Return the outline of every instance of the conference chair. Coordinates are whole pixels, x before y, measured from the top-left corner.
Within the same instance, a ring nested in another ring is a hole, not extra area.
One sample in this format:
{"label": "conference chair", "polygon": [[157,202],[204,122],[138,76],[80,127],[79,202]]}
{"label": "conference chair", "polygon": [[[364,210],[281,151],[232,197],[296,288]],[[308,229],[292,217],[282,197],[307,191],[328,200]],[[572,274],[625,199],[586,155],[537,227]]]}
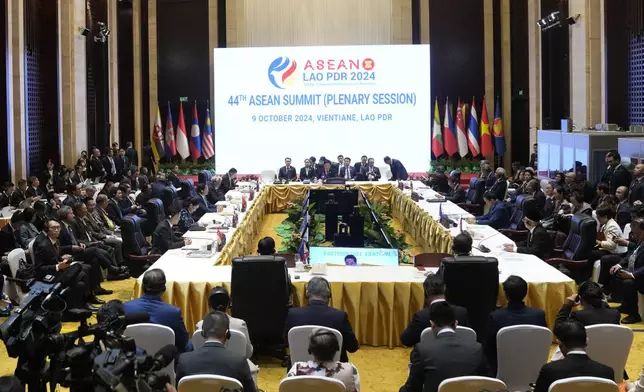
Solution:
{"label": "conference chair", "polygon": [[496,343],[497,347],[497,378],[504,381],[510,391],[530,391],[530,386],[538,377],[541,368],[547,361],[552,339],[552,332],[545,327],[530,325],[516,325],[502,328],[498,331]]}
{"label": "conference chair", "polygon": [[498,259],[472,256],[459,258],[449,257],[442,259],[443,277],[446,285],[447,301],[452,304],[462,306],[467,309],[470,326],[474,329],[479,337],[485,336],[484,331],[489,314],[496,309],[497,297],[499,289],[499,282]]}
{"label": "conference chair", "polygon": [[[173,330],[169,327],[156,324],[146,323],[140,323],[127,326],[124,332],[125,336],[131,337],[135,340],[137,347],[144,349],[148,353],[153,355],[164,346],[169,344],[174,345],[175,343],[175,335]],[[164,368],[160,370],[160,374],[166,374],[170,377],[171,385],[175,385],[175,380],[174,361],[173,361]]]}
{"label": "conference chair", "polygon": [[288,311],[290,288],[288,284],[285,258],[278,256],[247,256],[234,258],[232,264],[231,284],[232,316],[246,321],[250,334],[250,338],[257,352],[263,351],[283,359],[285,352],[284,331],[285,321]]}
{"label": "conference chair", "polygon": [[[246,357],[247,351],[247,338],[243,333],[237,330],[230,330],[231,337],[226,343],[226,348],[230,351],[235,353],[243,357]],[[193,346],[195,350],[201,348],[205,343],[205,339],[202,335],[202,330],[198,330],[193,333],[192,340]],[[256,385],[257,385],[259,368],[249,359],[247,359],[248,364],[251,371],[251,375]]]}
{"label": "conference chair", "polygon": [[198,175],[198,183],[201,185],[210,185],[211,180],[212,176],[211,172],[208,170],[202,170]]}
{"label": "conference chair", "polygon": [[170,208],[174,203],[175,200],[179,200],[177,196],[177,192],[175,188],[170,186],[168,186],[164,188],[163,192],[162,199],[161,198],[164,207],[164,211],[166,215],[169,215]]}
{"label": "conference chair", "polygon": [[166,216],[163,202],[157,198],[152,198],[146,202],[144,207],[147,213],[146,217],[146,221],[141,222],[141,229],[143,233],[146,237],[152,236],[155,230],[159,223],[166,219]]}
{"label": "conference chair", "polygon": [[211,375],[193,375],[181,378],[177,386],[178,388],[178,392],[193,392],[216,391],[239,391],[243,390],[242,384],[237,380],[233,378],[223,376]]}
{"label": "conference chair", "polygon": [[[477,342],[477,333],[472,329],[468,327],[461,326],[457,326],[455,332],[456,336],[463,340],[466,340],[472,342]],[[431,328],[432,327],[428,327],[423,330],[421,334],[420,341],[423,342],[434,339],[435,337]]]}
{"label": "conference chair", "polygon": [[345,392],[346,388],[342,381],[326,377],[312,376],[296,376],[283,379],[280,383],[279,392]]}
{"label": "conference chair", "polygon": [[260,172],[261,181],[262,183],[267,184],[272,184],[275,182],[277,175],[276,171],[272,170],[264,170]]}
{"label": "conference chair", "polygon": [[618,385],[614,381],[602,378],[592,377],[573,377],[569,378],[558,380],[551,384],[547,392],[615,392],[619,391]]}
{"label": "conference chair", "polygon": [[[7,255],[11,276],[12,277],[6,277],[4,288],[5,294],[14,302],[20,305],[29,292],[25,284],[26,282],[17,278],[17,275],[21,262],[26,262],[26,255],[24,250],[20,248],[15,248]],[[1,275],[0,279],[2,279]]]}
{"label": "conference chair", "polygon": [[588,342],[586,352],[591,359],[613,368],[616,382],[621,383],[624,378],[624,370],[633,340],[633,330],[627,327],[613,324],[598,324],[585,327],[586,328]]}
{"label": "conference chair", "polygon": [[152,264],[159,259],[161,255],[149,254],[151,247],[141,230],[141,222],[147,220],[135,215],[130,215],[123,218],[121,229],[121,234],[123,242],[123,249],[124,259],[133,277],[136,277],[142,273]]}
{"label": "conference chair", "polygon": [[[340,348],[342,347],[343,341],[342,334],[337,330],[332,328],[314,325],[308,325],[304,326],[299,326],[291,328],[288,332],[288,342],[291,360],[293,362],[305,362],[314,359],[308,350],[310,336],[317,330],[320,329],[331,332],[337,337]],[[334,361],[340,361],[341,350],[340,349],[335,352]]]}
{"label": "conference chair", "polygon": [[414,257],[414,267],[434,268],[438,268],[440,265],[442,259],[447,257],[451,257],[451,255],[446,253],[421,253]]}
{"label": "conference chair", "polygon": [[197,194],[195,190],[194,181],[190,178],[187,179],[182,181],[181,184],[181,189],[179,193],[179,197],[182,199],[185,199],[197,196]]}
{"label": "conference chair", "polygon": [[29,242],[27,249],[28,249],[28,253],[32,263],[35,263],[35,255],[34,248],[35,238]]}
{"label": "conference chair", "polygon": [[596,231],[597,224],[596,220],[591,217],[574,215],[571,219],[569,233],[561,249],[554,249],[555,257],[545,260],[549,264],[561,267],[562,266],[569,268],[572,275],[579,277],[583,276],[583,273],[586,269],[587,259],[596,243],[597,229]]}
{"label": "conference chair", "polygon": [[475,177],[470,179],[468,188],[466,191],[466,202],[457,204],[458,206],[473,215],[478,216],[483,215],[484,206],[482,198],[482,193],[477,190],[477,188],[479,185],[479,178]]}
{"label": "conference chair", "polygon": [[526,240],[528,236],[529,230],[527,230],[523,222],[523,219],[525,215],[525,211],[536,208],[536,202],[531,195],[520,195],[516,198],[515,205],[515,209],[510,218],[510,226],[506,229],[499,229],[498,231],[506,236],[516,242]]}
{"label": "conference chair", "polygon": [[479,376],[463,376],[461,377],[456,377],[447,379],[439,383],[438,392],[469,392],[492,391],[499,391],[508,390],[504,382],[500,380],[492,378]]}

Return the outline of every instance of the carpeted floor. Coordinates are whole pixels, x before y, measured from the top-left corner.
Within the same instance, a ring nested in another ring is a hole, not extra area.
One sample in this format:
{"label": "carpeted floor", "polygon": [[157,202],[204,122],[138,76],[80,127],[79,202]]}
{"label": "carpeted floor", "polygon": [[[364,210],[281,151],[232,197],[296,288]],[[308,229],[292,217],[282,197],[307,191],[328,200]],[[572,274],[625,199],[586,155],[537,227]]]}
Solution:
{"label": "carpeted floor", "polygon": [[[392,350],[385,347],[375,347],[363,346],[354,354],[350,354],[350,361],[356,365],[360,373],[362,392],[389,392],[396,391],[406,381],[410,349],[404,348],[396,348]],[[279,361],[268,358],[259,358],[258,363],[260,370],[258,387],[268,392],[278,391],[279,382],[285,376],[287,369],[281,367]],[[639,323],[632,326],[635,332],[634,340],[627,365],[627,370],[632,380],[638,377],[644,363],[644,323]],[[102,299],[119,299],[125,301],[130,300],[134,283],[133,278],[125,281],[115,282],[105,282],[104,287],[115,291],[113,295],[104,297]],[[278,225],[285,218],[285,214],[271,214],[265,218],[256,240],[266,236],[274,236],[278,249],[281,241],[275,234],[273,228]],[[16,360],[8,357],[4,345],[0,343],[0,375],[12,375],[16,364]],[[67,332],[75,329],[77,325],[70,323],[64,323],[62,332]],[[418,253],[418,248],[414,248],[411,253]],[[408,243],[415,245],[409,237]],[[399,226],[396,221],[393,225]],[[5,320],[0,318],[0,322]]]}

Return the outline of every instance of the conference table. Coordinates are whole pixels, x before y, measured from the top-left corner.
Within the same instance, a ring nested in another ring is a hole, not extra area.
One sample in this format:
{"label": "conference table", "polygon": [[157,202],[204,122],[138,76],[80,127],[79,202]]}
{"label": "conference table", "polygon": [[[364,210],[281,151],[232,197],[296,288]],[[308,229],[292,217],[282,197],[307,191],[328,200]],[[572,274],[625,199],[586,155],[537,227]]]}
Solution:
{"label": "conference table", "polygon": [[[511,275],[519,275],[529,283],[526,305],[542,309],[546,312],[548,326],[552,328],[557,312],[567,297],[577,292],[575,282],[558,270],[533,255],[506,252],[502,245],[513,241],[489,226],[469,225],[465,219],[471,215],[451,202],[436,202],[436,193],[419,182],[413,182],[413,189],[426,200],[412,201],[409,189],[399,190],[397,183],[383,181],[376,183],[346,183],[365,191],[370,199],[386,199],[392,207],[392,214],[401,224],[405,232],[412,236],[425,252],[447,253],[451,247],[451,239],[463,229],[472,232],[475,245],[483,244],[491,250],[484,254],[474,248],[473,254],[498,258],[500,283]],[[428,271],[434,271],[438,268],[427,268],[424,273],[410,265],[390,266],[328,266],[325,278],[330,282],[332,294],[330,305],[347,312],[350,321],[361,344],[393,347],[401,345],[399,337],[414,313],[424,307],[424,294],[422,284]],[[207,297],[213,287],[220,285],[230,290],[232,258],[254,253],[257,228],[266,213],[275,212],[287,206],[294,194],[303,194],[309,189],[341,186],[296,183],[280,185],[263,185],[253,201],[248,202],[246,212],[239,214],[238,226],[225,232],[227,243],[221,252],[213,252],[211,257],[189,257],[190,249],[176,249],[167,251],[150,269],[159,268],[165,272],[167,282],[164,300],[181,308],[188,331],[194,332],[196,323],[209,311]],[[304,293],[306,284],[313,276],[307,272],[299,272],[289,269],[294,295],[294,306],[306,305]],[[188,231],[184,237],[192,239],[193,243],[185,248],[203,247],[217,238],[217,231],[209,229],[205,231]],[[459,222],[458,227],[446,229],[437,222],[441,213]],[[228,219],[216,213],[207,213],[198,222],[205,225]],[[134,297],[142,296],[142,276],[135,281]],[[500,285],[498,302],[503,305],[505,301]]]}

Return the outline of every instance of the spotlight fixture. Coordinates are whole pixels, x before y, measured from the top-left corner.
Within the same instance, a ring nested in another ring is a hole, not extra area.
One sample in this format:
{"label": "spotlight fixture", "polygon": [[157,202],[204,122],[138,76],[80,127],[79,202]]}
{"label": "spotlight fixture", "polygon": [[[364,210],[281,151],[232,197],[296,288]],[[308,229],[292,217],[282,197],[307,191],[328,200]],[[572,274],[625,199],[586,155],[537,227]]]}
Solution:
{"label": "spotlight fixture", "polygon": [[90,30],[85,27],[79,27],[78,30],[81,36],[87,36],[90,32]]}
{"label": "spotlight fixture", "polygon": [[106,43],[107,39],[111,32],[107,27],[105,23],[103,22],[96,22],[99,27],[98,35],[94,37],[94,42]]}
{"label": "spotlight fixture", "polygon": [[579,19],[581,15],[580,14],[576,14],[576,15],[567,18],[566,21],[569,25],[572,25],[576,24]]}
{"label": "spotlight fixture", "polygon": [[560,15],[560,11],[556,11],[537,21],[537,23],[540,27],[542,31],[545,31],[554,27],[562,25],[561,24]]}

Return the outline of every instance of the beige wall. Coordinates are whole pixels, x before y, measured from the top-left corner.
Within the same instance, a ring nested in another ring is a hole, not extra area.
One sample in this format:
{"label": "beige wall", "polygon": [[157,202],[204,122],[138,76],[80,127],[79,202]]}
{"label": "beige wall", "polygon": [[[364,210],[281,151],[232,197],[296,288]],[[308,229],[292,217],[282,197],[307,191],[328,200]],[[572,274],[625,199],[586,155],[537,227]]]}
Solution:
{"label": "beige wall", "polygon": [[407,0],[328,0],[321,1],[306,0],[227,0],[227,31],[228,47],[239,47],[327,45],[394,44],[410,44],[412,40],[411,13],[411,2]]}

